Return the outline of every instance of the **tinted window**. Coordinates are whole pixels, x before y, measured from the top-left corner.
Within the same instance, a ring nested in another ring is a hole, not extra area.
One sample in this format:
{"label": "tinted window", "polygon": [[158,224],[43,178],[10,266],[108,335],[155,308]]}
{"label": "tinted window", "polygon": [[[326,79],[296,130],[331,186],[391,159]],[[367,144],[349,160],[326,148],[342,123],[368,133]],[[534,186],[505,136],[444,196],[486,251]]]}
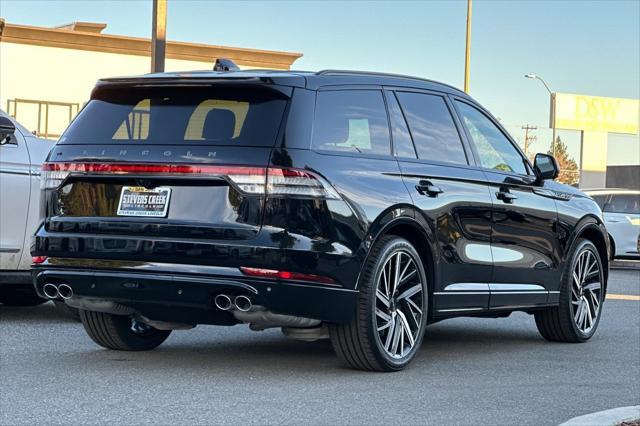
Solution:
{"label": "tinted window", "polygon": [[443,98],[439,96],[418,93],[398,92],[398,99],[405,115],[419,158],[445,162],[468,164],[461,140],[450,112]]}
{"label": "tinted window", "polygon": [[634,214],[640,214],[640,194],[613,194],[608,202],[605,204],[604,209],[605,212],[619,213]]}
{"label": "tinted window", "polygon": [[387,92],[387,99],[391,125],[393,140],[394,154],[399,157],[412,158],[416,158],[416,153],[403,113],[393,92]]}
{"label": "tinted window", "polygon": [[386,110],[381,91],[367,90],[348,90],[344,91],[322,91],[317,94],[315,119],[312,143],[315,149],[385,155],[390,155],[390,145],[389,130]]}
{"label": "tinted window", "polygon": [[275,142],[287,101],[270,91],[237,87],[233,88],[222,88],[156,87],[149,88],[105,89],[99,90],[70,126],[60,140],[61,144],[107,144],[111,143],[140,144],[175,144],[179,143],[244,146],[272,146]]}
{"label": "tinted window", "polygon": [[527,175],[527,170],[523,158],[518,151],[496,125],[485,115],[477,109],[465,103],[456,101],[462,120],[469,133],[478,153],[481,166],[485,168],[517,173]]}
{"label": "tinted window", "polygon": [[601,210],[602,208],[603,210],[607,197],[609,196],[605,195],[593,195],[592,197],[596,203],[597,203]]}

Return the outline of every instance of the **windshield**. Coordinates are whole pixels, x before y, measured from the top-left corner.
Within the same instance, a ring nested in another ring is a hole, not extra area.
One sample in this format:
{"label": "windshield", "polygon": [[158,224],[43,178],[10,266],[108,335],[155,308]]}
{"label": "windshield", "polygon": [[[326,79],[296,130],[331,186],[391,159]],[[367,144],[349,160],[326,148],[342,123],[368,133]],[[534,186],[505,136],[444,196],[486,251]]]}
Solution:
{"label": "windshield", "polygon": [[278,93],[264,89],[252,87],[200,87],[175,87],[115,88],[98,90],[59,140],[59,144],[116,144],[173,145],[181,143],[211,145],[244,146],[274,146],[287,101]]}

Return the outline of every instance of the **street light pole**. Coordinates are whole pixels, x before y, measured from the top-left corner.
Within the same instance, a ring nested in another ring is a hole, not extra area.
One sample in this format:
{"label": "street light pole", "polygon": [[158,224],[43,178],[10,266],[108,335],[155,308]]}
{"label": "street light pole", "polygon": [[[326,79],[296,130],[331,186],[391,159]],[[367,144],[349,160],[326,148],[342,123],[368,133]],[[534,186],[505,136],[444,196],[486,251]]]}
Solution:
{"label": "street light pole", "polygon": [[151,49],[151,72],[164,72],[165,66],[166,36],[167,1],[168,0],[153,0],[152,36]]}
{"label": "street light pole", "polygon": [[550,96],[551,110],[551,119],[553,124],[552,127],[552,154],[555,158],[556,152],[556,138],[555,115],[554,94],[544,80],[539,76],[535,74],[526,74],[525,77],[526,78],[539,80],[544,86],[548,92]]}
{"label": "street light pole", "polygon": [[470,64],[470,58],[471,36],[471,29],[472,7],[472,0],[467,0],[467,9],[466,32],[466,41],[465,64],[464,89],[465,93],[469,93],[469,86]]}

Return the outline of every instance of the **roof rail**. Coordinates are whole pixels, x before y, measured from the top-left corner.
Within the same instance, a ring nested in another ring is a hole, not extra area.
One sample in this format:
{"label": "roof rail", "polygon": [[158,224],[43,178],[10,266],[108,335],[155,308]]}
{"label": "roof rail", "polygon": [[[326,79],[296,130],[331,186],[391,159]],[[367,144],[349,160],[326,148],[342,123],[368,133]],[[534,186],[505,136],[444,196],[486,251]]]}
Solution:
{"label": "roof rail", "polygon": [[350,70],[327,69],[321,70],[315,73],[317,75],[356,75],[386,77],[397,78],[402,79],[417,80],[432,83],[443,85],[456,90],[456,91],[463,92],[460,89],[448,84],[439,82],[433,80],[417,77],[399,74],[378,72]]}

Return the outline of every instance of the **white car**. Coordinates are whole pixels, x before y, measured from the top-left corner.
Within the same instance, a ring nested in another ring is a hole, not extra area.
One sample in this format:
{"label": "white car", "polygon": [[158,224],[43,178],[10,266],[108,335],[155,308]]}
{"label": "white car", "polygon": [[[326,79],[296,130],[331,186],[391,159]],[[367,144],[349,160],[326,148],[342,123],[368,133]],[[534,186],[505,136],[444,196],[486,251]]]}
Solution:
{"label": "white car", "polygon": [[0,303],[19,306],[36,305],[47,301],[36,296],[31,279],[30,270],[32,259],[30,252],[30,240],[40,222],[40,167],[56,142],[38,138],[0,109]]}
{"label": "white car", "polygon": [[622,189],[595,189],[583,191],[596,201],[602,209],[605,220],[605,224],[611,240],[612,258],[640,259],[640,255],[638,246],[640,239],[640,190]]}

